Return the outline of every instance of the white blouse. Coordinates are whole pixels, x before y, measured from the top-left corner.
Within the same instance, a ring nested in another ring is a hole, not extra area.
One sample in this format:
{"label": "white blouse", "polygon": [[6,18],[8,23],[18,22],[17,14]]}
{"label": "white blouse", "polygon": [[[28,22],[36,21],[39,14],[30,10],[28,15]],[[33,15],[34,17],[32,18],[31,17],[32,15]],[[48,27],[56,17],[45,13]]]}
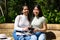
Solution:
{"label": "white blouse", "polygon": [[27,16],[23,15],[18,15],[15,19],[14,29],[16,30],[23,31],[23,29],[21,28],[25,27],[29,27],[30,25],[29,20],[28,22]]}
{"label": "white blouse", "polygon": [[[14,29],[14,30],[23,31],[24,31],[23,28],[24,27],[30,27],[30,24],[28,20],[27,16],[23,15],[19,15],[15,18]],[[16,32],[16,35],[25,35],[25,34],[18,32]],[[28,31],[28,30],[27,29],[27,31]]]}
{"label": "white blouse", "polygon": [[45,21],[45,17],[44,16],[37,18],[35,15],[34,19],[33,19],[31,24],[33,28],[37,28],[38,29],[42,28],[42,25]]}

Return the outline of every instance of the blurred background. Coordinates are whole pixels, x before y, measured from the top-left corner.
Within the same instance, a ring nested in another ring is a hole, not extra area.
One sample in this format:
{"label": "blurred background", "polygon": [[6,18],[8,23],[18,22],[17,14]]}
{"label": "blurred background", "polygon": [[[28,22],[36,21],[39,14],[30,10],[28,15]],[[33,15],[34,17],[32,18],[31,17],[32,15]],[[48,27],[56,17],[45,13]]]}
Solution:
{"label": "blurred background", "polygon": [[32,9],[34,4],[40,4],[41,6],[41,7],[43,14],[46,18],[47,23],[52,24],[50,23],[55,24],[60,24],[60,0],[0,0],[0,23],[14,23],[15,17],[20,14],[22,5],[24,5],[24,3],[27,3],[30,8],[30,13],[32,13]]}

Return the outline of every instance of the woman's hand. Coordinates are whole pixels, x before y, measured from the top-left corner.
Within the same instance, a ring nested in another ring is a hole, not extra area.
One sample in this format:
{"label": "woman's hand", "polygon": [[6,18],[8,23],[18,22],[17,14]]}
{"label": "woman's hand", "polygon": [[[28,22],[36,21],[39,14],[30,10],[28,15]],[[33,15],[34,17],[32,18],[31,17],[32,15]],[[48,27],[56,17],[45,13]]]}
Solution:
{"label": "woman's hand", "polygon": [[24,27],[23,29],[24,31],[28,31],[28,27]]}
{"label": "woman's hand", "polygon": [[38,30],[39,29],[34,29],[33,32],[37,32]]}

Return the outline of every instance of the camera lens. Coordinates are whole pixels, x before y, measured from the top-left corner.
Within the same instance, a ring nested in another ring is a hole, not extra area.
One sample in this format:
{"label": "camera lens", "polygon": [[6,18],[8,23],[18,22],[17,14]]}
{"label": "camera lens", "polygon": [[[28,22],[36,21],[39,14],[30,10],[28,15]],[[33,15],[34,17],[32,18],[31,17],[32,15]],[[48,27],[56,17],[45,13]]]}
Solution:
{"label": "camera lens", "polygon": [[27,28],[30,30],[31,30],[31,28]]}

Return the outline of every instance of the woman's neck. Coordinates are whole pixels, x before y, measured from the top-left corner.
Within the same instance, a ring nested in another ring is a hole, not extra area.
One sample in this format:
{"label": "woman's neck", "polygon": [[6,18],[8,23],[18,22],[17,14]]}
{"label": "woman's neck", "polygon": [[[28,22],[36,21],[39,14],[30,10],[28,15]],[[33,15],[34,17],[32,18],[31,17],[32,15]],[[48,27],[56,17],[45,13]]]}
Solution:
{"label": "woman's neck", "polygon": [[36,16],[34,17],[38,18],[40,17]]}
{"label": "woman's neck", "polygon": [[28,15],[24,14],[22,15],[26,16]]}
{"label": "woman's neck", "polygon": [[38,16],[34,16],[37,17],[38,19]]}

